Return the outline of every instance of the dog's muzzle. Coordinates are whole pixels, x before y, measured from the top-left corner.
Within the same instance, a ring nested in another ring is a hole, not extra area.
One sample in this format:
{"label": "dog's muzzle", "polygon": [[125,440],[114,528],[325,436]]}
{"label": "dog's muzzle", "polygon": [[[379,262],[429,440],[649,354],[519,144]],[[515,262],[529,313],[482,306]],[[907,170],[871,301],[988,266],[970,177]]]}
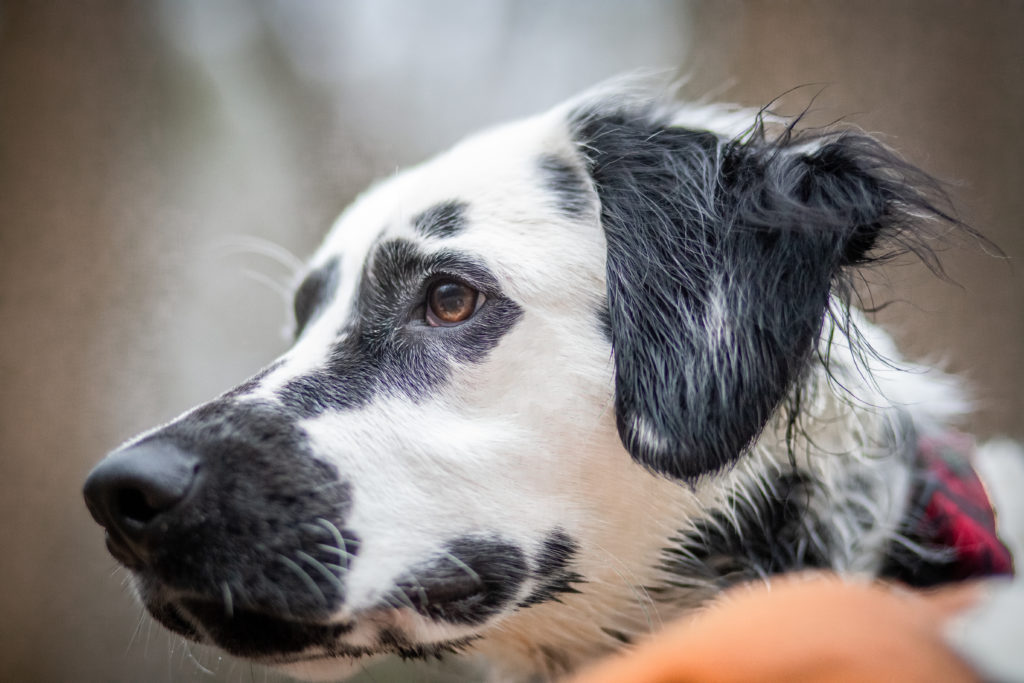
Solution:
{"label": "dog's muzzle", "polygon": [[[194,640],[213,643],[236,655],[279,661],[305,654],[353,657],[390,651],[411,655],[433,652],[401,633],[409,618],[467,626],[479,625],[512,601],[528,570],[519,548],[488,537],[453,538],[436,556],[422,558],[391,583],[380,586],[379,603],[354,608],[346,603],[346,581],[360,551],[361,538],[345,524],[351,505],[351,487],[332,464],[314,456],[297,419],[273,404],[222,399],[203,406],[185,417],[110,455],[91,472],[84,486],[85,502],[96,521],[105,528],[109,552],[133,573],[135,587],[150,613],[169,629]],[[343,642],[358,631],[359,646]]]}
{"label": "dog's muzzle", "polygon": [[293,417],[276,406],[256,401],[219,400],[205,405],[172,424],[108,456],[90,474],[84,486],[85,501],[94,518],[105,528],[109,552],[134,574],[136,590],[152,614],[168,628],[196,640],[211,641],[236,654],[257,657],[282,654],[330,644],[352,626],[331,621],[345,601],[346,577],[359,550],[359,537],[344,525],[351,502],[350,488],[333,465],[313,456],[306,436]]}

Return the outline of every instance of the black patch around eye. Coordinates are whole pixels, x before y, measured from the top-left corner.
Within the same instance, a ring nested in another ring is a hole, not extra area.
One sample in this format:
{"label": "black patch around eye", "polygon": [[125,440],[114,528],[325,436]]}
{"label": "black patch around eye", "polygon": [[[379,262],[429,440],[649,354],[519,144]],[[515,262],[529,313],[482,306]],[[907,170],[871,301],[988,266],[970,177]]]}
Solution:
{"label": "black patch around eye", "polygon": [[338,258],[336,256],[307,275],[295,293],[293,305],[296,324],[296,337],[305,328],[322,308],[324,304],[334,296],[339,281],[340,269]]}
{"label": "black patch around eye", "polygon": [[591,205],[591,194],[589,186],[580,171],[568,161],[556,155],[543,155],[538,162],[546,188],[554,197],[560,211],[570,217],[576,217],[586,212]]}
{"label": "black patch around eye", "polygon": [[466,227],[467,222],[465,216],[467,207],[466,203],[452,200],[434,205],[413,218],[413,225],[417,232],[425,237],[447,238],[459,233]]}
{"label": "black patch around eye", "polygon": [[[294,378],[278,391],[278,395],[285,405],[305,416],[313,416],[328,410],[347,410],[362,407],[379,393],[400,394],[418,401],[448,381],[454,363],[480,363],[522,316],[522,308],[500,293],[497,282],[484,265],[462,254],[451,252],[425,254],[413,243],[406,240],[393,240],[380,245],[363,276],[352,312],[325,364],[313,371]],[[425,282],[434,275],[455,275],[487,296],[487,300],[470,320],[454,328],[431,328],[422,321]]]}

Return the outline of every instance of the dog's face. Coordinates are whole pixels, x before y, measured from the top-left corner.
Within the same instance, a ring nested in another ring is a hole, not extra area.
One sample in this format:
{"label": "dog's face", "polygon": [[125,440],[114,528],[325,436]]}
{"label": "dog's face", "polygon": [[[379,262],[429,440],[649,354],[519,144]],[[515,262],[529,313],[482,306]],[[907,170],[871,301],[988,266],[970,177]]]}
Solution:
{"label": "dog's face", "polygon": [[439,654],[509,632],[527,614],[538,625],[569,609],[598,617],[633,599],[633,586],[658,584],[658,557],[668,535],[709,501],[719,474],[749,448],[807,365],[839,268],[862,260],[890,219],[893,199],[919,200],[858,159],[880,159],[882,151],[860,139],[797,144],[730,141],[734,129],[716,133],[679,126],[652,109],[597,98],[471,138],[450,152],[376,187],[345,212],[313,260],[295,296],[296,340],[291,350],[251,380],[119,449],[94,471],[85,488],[91,511],[107,529],[110,552],[132,571],[139,596],[156,618],[174,631],[240,655],[283,665],[308,664],[304,672],[337,676],[347,660],[391,651],[411,656]]}

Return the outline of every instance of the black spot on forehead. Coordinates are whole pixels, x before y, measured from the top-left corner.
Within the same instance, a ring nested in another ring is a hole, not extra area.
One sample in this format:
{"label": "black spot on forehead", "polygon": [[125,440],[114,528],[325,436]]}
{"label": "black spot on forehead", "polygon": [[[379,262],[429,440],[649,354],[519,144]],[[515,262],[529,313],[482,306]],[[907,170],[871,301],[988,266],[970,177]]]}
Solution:
{"label": "black spot on forehead", "polygon": [[467,223],[465,215],[467,207],[465,202],[451,200],[437,204],[427,209],[413,218],[413,225],[417,232],[425,237],[432,237],[443,238],[450,237],[460,232],[465,228]]}
{"label": "black spot on forehead", "polygon": [[539,168],[547,190],[553,195],[560,211],[570,217],[576,217],[584,213],[590,208],[592,200],[591,191],[589,186],[581,171],[568,160],[556,155],[550,154],[541,157],[538,162]]}
{"label": "black spot on forehead", "polygon": [[336,291],[340,277],[340,267],[338,258],[334,257],[318,268],[309,273],[300,285],[294,297],[293,306],[296,324],[296,336],[301,332],[333,297]]}
{"label": "black spot on forehead", "polygon": [[[317,369],[289,381],[278,393],[285,405],[309,417],[330,409],[341,410],[360,408],[381,393],[396,394],[419,400],[447,382],[455,364],[481,362],[523,315],[520,307],[501,293],[496,279],[484,264],[464,254],[448,251],[425,253],[415,244],[406,240],[392,240],[379,245],[363,275],[352,311],[325,363]],[[450,328],[431,328],[423,321],[427,285],[442,278],[457,279],[481,291],[486,297],[485,303],[475,315],[464,324]]]}

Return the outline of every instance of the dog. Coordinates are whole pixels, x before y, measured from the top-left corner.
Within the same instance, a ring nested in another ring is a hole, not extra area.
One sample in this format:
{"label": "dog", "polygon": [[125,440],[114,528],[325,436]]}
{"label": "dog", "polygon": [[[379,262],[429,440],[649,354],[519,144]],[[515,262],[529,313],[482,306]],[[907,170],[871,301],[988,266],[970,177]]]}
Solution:
{"label": "dog", "polygon": [[[930,241],[944,233],[974,234],[954,217],[938,183],[871,137],[854,130],[800,132],[797,123],[733,107],[680,104],[665,96],[608,85],[543,114],[477,134],[442,155],[373,187],[344,212],[308,265],[294,298],[295,340],[291,350],[240,386],[125,444],[100,463],[85,482],[85,498],[115,558],[130,571],[135,592],[154,618],[175,633],[308,679],[341,679],[378,654],[423,658],[463,652],[483,656],[494,680],[550,680],[629,643],[737,583],[808,568],[899,579],[918,585],[1011,571],[1012,561],[992,529],[992,508],[967,462],[971,444],[949,426],[967,410],[954,378],[901,361],[892,341],[854,308],[856,278],[875,264],[910,251],[937,269]],[[949,534],[951,516],[936,515],[935,472],[972,494],[982,511],[970,549]]]}

